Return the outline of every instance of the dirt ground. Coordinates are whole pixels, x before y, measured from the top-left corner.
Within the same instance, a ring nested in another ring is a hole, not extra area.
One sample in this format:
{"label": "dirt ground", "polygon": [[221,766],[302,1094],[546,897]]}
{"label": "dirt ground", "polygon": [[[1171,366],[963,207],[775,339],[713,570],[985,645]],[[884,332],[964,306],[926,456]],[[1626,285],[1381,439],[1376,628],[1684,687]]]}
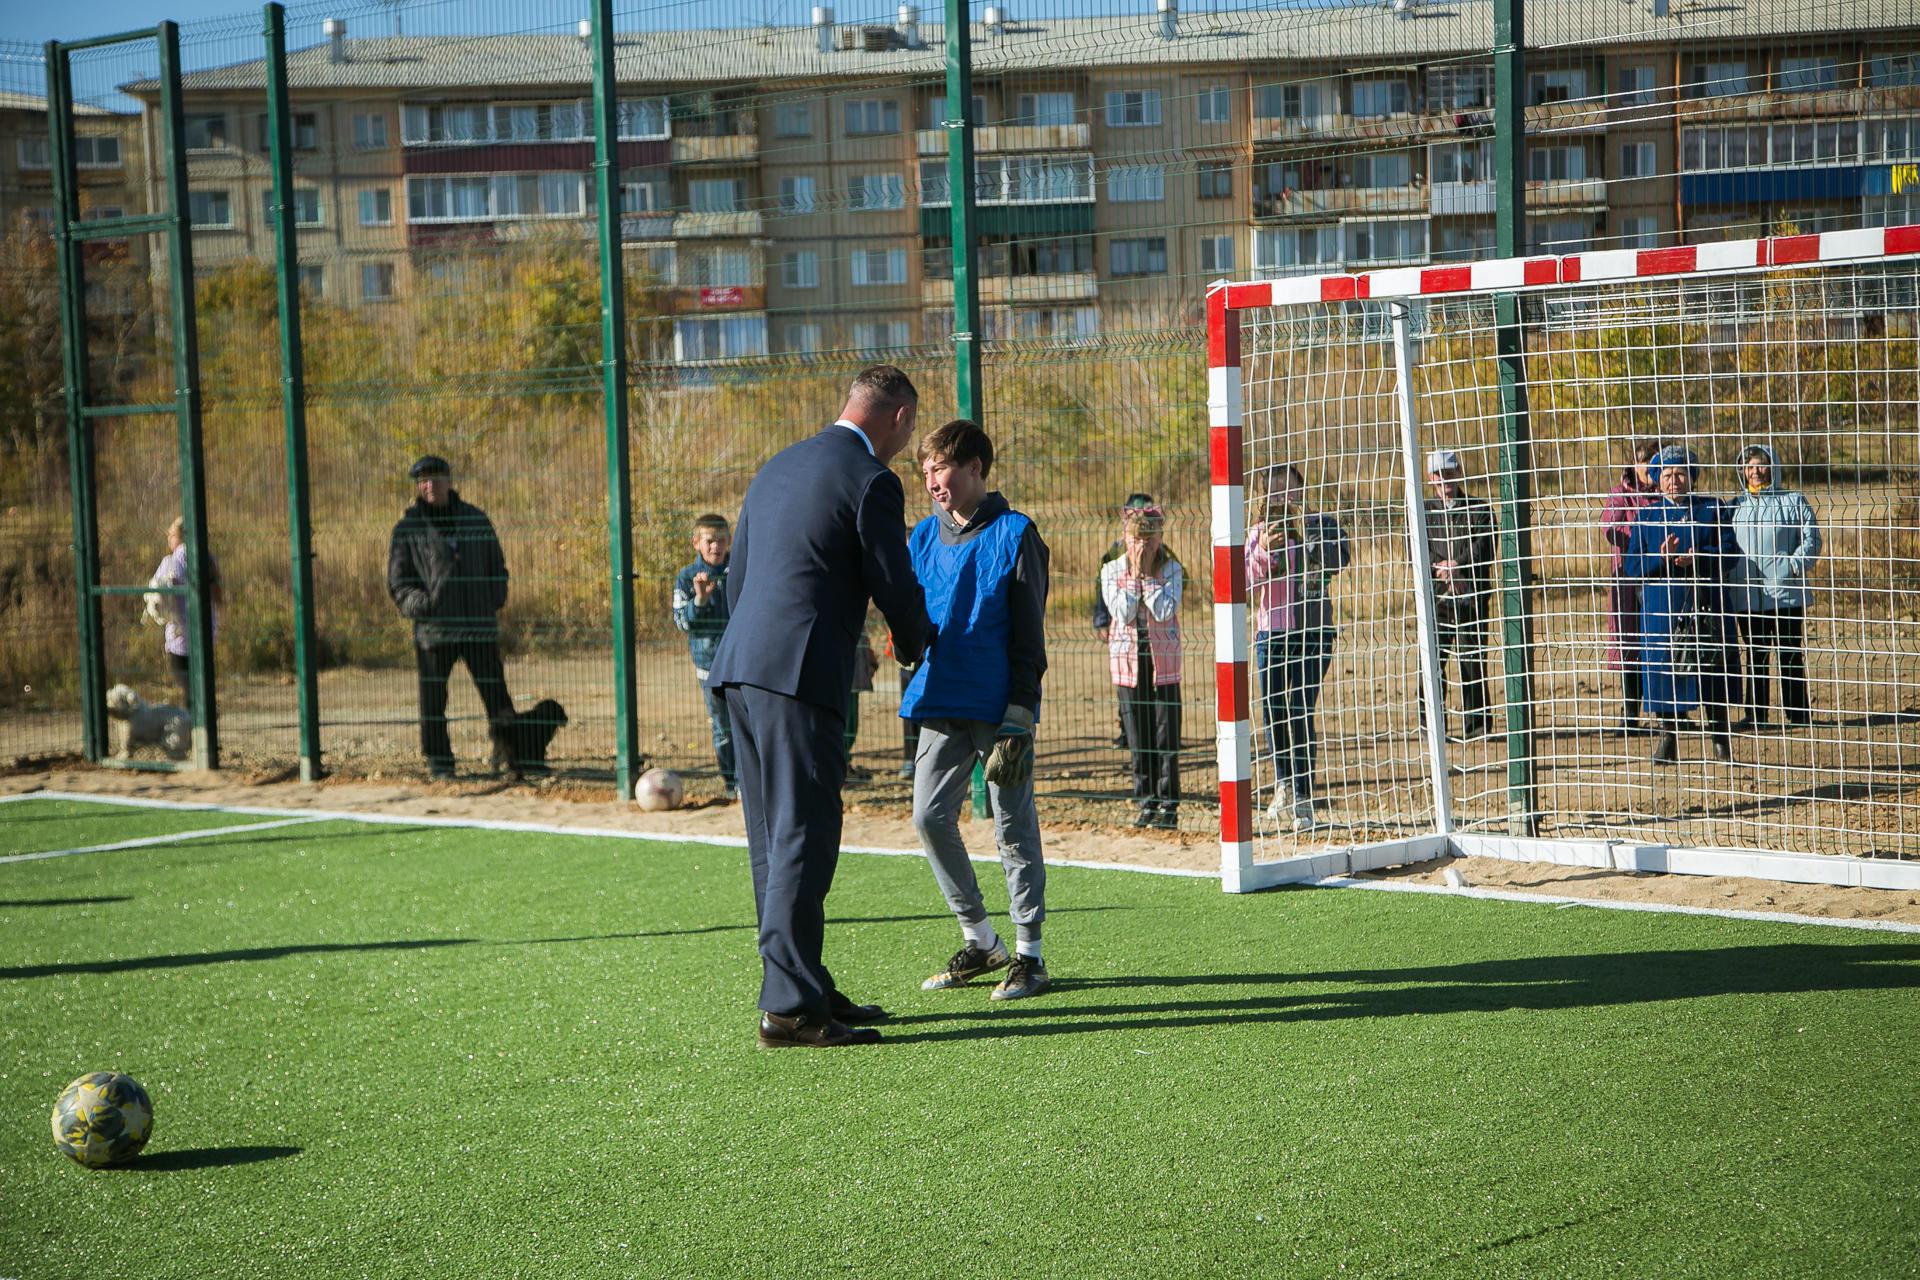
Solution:
{"label": "dirt ground", "polygon": [[[50,790],[187,802],[285,809],[324,809],[533,823],[696,836],[742,837],[740,806],[696,796],[678,812],[648,813],[614,799],[612,788],[557,780],[525,785],[485,779],[439,785],[419,780],[245,781],[227,773],[147,773],[79,766],[16,771],[0,778],[0,795]],[[1381,877],[1438,885],[1448,864],[1471,886],[1578,898],[1776,912],[1828,918],[1888,920],[1920,925],[1920,893],[1725,878],[1613,872],[1475,858],[1425,862],[1377,874]],[[1216,871],[1220,849],[1214,836],[1197,832],[1136,832],[1090,821],[1044,823],[1048,859],[1199,871]],[[848,788],[845,839],[848,847],[907,849],[917,847],[904,788],[865,783]],[[990,832],[984,824],[968,826],[977,853],[991,850]]]}

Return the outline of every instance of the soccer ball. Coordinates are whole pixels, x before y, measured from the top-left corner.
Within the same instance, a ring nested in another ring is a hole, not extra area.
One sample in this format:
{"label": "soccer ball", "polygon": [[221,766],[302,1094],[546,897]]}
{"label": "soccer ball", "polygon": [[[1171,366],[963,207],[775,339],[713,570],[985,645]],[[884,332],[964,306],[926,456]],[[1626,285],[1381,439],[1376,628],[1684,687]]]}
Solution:
{"label": "soccer ball", "polygon": [[52,1112],[51,1129],[57,1148],[66,1156],[85,1167],[100,1168],[129,1161],[141,1151],[151,1135],[154,1117],[150,1099],[141,1084],[119,1072],[94,1072],[72,1082],[60,1095]]}
{"label": "soccer ball", "polygon": [[635,802],[642,810],[655,811],[677,809],[684,799],[684,787],[678,775],[668,769],[656,768],[645,772],[637,782],[635,790]]}

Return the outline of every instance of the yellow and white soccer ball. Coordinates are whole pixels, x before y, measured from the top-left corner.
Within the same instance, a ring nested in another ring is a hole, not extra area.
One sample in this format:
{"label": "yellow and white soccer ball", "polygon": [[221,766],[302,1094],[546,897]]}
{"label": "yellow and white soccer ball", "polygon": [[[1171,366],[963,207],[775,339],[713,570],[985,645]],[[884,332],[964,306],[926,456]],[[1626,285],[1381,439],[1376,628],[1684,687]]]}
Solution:
{"label": "yellow and white soccer ball", "polygon": [[119,1072],[93,1072],[74,1081],[61,1093],[53,1109],[51,1126],[54,1140],[61,1153],[87,1168],[101,1168],[129,1161],[140,1152],[150,1138],[154,1112],[148,1094],[138,1082]]}

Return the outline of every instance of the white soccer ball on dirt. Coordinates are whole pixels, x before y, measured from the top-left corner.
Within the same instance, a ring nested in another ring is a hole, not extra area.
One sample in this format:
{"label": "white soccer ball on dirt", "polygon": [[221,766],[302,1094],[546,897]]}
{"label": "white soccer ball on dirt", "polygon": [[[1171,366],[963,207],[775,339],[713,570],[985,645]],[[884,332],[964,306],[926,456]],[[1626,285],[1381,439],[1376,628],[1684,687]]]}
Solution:
{"label": "white soccer ball on dirt", "polygon": [[684,789],[681,779],[672,771],[662,768],[647,770],[636,783],[634,800],[638,807],[647,811],[660,811],[676,809],[683,803]]}

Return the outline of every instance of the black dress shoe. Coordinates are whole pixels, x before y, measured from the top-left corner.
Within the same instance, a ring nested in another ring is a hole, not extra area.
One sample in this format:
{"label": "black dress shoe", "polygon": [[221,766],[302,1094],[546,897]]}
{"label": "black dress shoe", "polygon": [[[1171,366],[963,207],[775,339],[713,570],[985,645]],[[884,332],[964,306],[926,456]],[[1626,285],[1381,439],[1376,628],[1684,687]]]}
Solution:
{"label": "black dress shoe", "polygon": [[878,1031],[867,1028],[851,1028],[835,1020],[808,1014],[788,1016],[762,1012],[758,1036],[759,1047],[773,1048],[792,1047],[825,1048],[879,1043],[882,1038]]}
{"label": "black dress shoe", "polygon": [[830,996],[830,1014],[834,1020],[844,1025],[851,1026],[881,1021],[890,1016],[887,1010],[876,1004],[857,1004],[836,989]]}

